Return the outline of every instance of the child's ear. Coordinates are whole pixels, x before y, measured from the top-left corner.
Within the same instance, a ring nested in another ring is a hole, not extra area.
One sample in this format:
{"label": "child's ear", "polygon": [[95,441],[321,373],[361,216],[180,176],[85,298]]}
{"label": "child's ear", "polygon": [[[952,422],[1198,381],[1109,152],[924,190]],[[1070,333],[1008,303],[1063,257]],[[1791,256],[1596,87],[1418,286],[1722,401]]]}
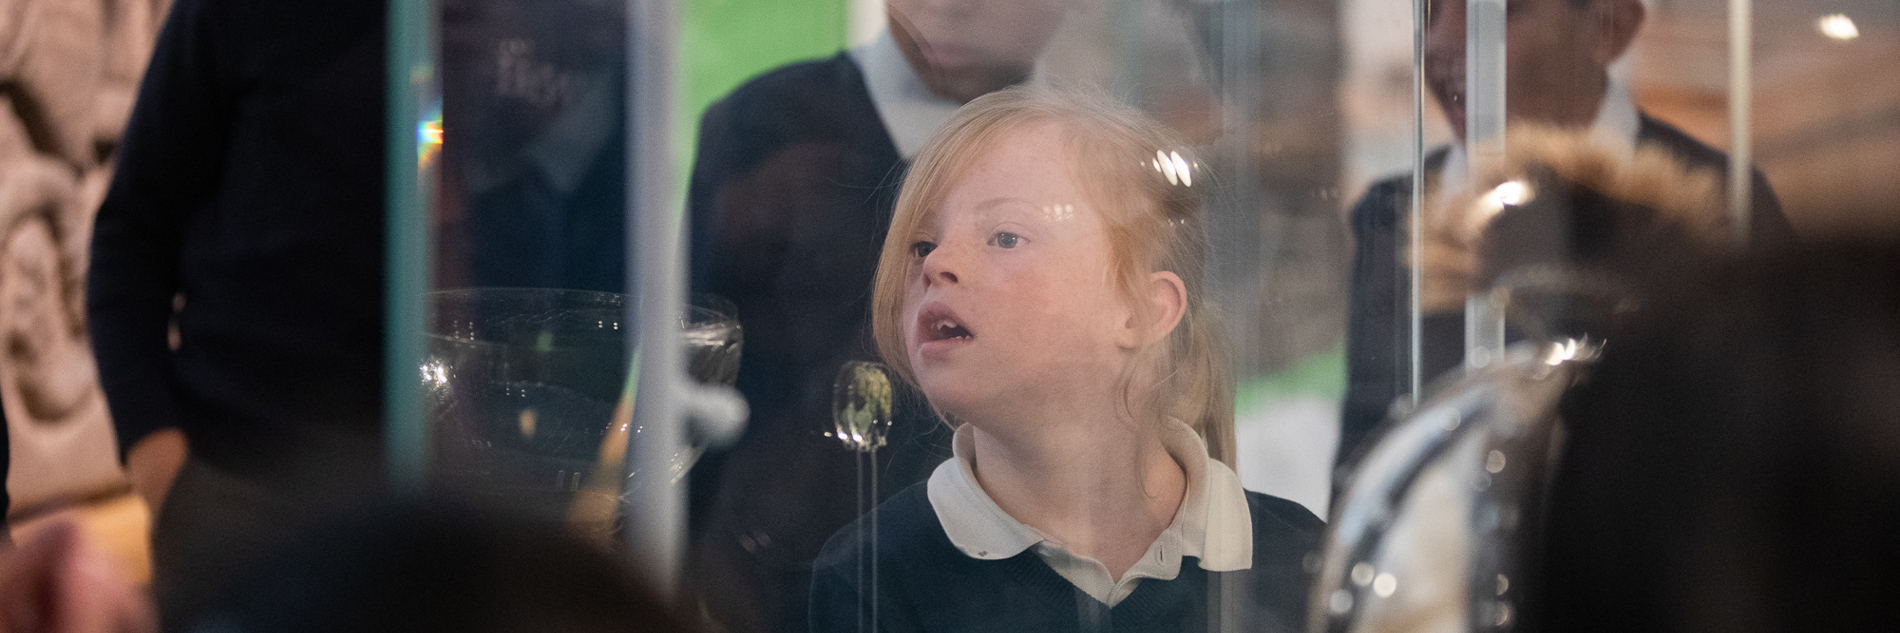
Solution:
{"label": "child's ear", "polygon": [[1185,284],[1175,273],[1168,271],[1150,273],[1146,296],[1142,298],[1149,304],[1145,315],[1139,311],[1129,316],[1119,342],[1123,348],[1134,349],[1164,338],[1176,328],[1185,313],[1187,302]]}

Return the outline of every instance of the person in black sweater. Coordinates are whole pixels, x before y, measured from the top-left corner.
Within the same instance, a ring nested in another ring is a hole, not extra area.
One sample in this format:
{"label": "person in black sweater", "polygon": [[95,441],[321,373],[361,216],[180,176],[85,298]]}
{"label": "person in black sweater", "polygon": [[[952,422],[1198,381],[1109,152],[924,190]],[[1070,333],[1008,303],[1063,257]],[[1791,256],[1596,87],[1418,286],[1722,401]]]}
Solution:
{"label": "person in black sweater", "polygon": [[906,383],[918,386],[941,417],[955,422],[954,458],[831,538],[813,568],[811,630],[852,632],[868,621],[887,631],[1043,630],[1302,630],[1307,579],[1301,561],[1318,543],[1322,522],[1294,502],[1245,491],[1230,466],[1233,458],[1232,395],[1219,345],[1220,328],[1202,296],[1207,247],[1195,182],[1206,188],[1204,173],[1159,124],[1107,98],[1014,87],[972,100],[925,146],[900,195],[871,296],[874,335],[880,354]]}
{"label": "person in black sweater", "polygon": [[[1727,174],[1728,157],[1670,125],[1640,112],[1631,100],[1627,87],[1609,77],[1607,67],[1628,48],[1645,16],[1639,0],[1526,0],[1513,3],[1507,21],[1507,115],[1510,122],[1586,130],[1600,142],[1632,153],[1636,147],[1660,147],[1694,168]],[[1347,390],[1344,398],[1337,461],[1351,459],[1397,398],[1410,391],[1411,350],[1409,263],[1400,261],[1412,199],[1413,179],[1405,175],[1373,183],[1349,213],[1355,244],[1347,323]],[[1425,204],[1430,210],[1461,194],[1471,167],[1462,146],[1465,133],[1465,1],[1439,2],[1426,28],[1425,63],[1427,87],[1444,110],[1458,142],[1425,157]],[[1463,362],[1465,324],[1461,296],[1458,303],[1423,306],[1420,367],[1422,384]],[[1764,176],[1758,171],[1752,172],[1752,236],[1757,243],[1792,243],[1794,234]]]}
{"label": "person in black sweater", "polygon": [[[170,11],[126,130],[116,174],[95,222],[88,286],[88,322],[104,390],[128,467],[154,511],[154,587],[166,624],[175,627],[231,573],[306,518],[380,490],[384,185],[384,5],[381,1],[267,2],[179,0]],[[190,459],[154,459],[182,437]]]}

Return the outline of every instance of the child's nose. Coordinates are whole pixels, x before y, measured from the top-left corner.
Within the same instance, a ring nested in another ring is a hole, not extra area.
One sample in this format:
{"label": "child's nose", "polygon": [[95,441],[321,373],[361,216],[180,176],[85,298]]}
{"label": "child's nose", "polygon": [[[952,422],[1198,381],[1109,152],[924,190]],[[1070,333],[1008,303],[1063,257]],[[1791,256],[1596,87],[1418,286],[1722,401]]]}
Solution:
{"label": "child's nose", "polygon": [[959,279],[958,275],[954,268],[954,261],[949,249],[940,246],[924,258],[923,269],[926,284],[946,283],[953,284],[958,283]]}

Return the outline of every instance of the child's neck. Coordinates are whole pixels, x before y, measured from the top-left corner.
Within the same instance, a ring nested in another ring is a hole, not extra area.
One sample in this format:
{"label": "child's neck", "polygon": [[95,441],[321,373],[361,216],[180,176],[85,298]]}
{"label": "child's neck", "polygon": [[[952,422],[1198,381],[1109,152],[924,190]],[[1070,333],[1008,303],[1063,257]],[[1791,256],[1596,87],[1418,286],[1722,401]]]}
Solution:
{"label": "child's neck", "polygon": [[1047,534],[1072,553],[1101,561],[1118,581],[1144,554],[1152,543],[1169,526],[1186,496],[1186,474],[1161,442],[1156,425],[1109,419],[1092,424],[1069,423],[1014,425],[1007,438],[975,426],[973,461],[978,482],[992,499],[1012,517]]}

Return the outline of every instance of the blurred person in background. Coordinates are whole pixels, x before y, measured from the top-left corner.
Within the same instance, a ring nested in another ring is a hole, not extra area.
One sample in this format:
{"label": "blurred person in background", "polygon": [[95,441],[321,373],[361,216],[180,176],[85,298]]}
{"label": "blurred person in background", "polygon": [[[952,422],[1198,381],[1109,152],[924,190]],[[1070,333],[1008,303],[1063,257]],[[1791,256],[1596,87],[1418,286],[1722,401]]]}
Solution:
{"label": "blurred person in background", "polygon": [[[745,355],[736,384],[752,406],[746,435],[732,449],[708,455],[694,471],[692,485],[693,575],[714,614],[739,631],[792,631],[804,629],[812,563],[825,539],[859,513],[852,492],[857,470],[852,450],[820,433],[830,428],[833,379],[845,361],[875,359],[869,336],[869,290],[898,189],[912,157],[960,105],[976,97],[1030,80],[1036,60],[1070,10],[1070,0],[889,0],[887,30],[871,43],[823,60],[791,64],[751,80],[708,109],[700,123],[700,142],[689,195],[692,289],[730,299],[745,330]],[[948,433],[915,396],[901,393],[889,442],[874,465],[884,497],[921,480],[949,454]]]}
{"label": "blurred person in background", "polygon": [[606,0],[448,0],[440,4],[443,141],[441,158],[442,204],[438,205],[436,284],[440,287],[538,287],[631,293],[626,276],[625,3]]}
{"label": "blurred person in background", "polygon": [[384,146],[384,3],[378,0],[250,2],[179,0],[171,10],[127,125],[116,174],[97,217],[88,282],[87,317],[103,386],[133,484],[153,511],[153,589],[167,629],[176,630],[229,576],[308,520],[382,491],[381,445]]}
{"label": "blurred person in background", "polygon": [[[1694,168],[1726,175],[1728,157],[1668,124],[1643,114],[1631,99],[1628,86],[1610,76],[1607,68],[1628,49],[1646,15],[1641,0],[1514,0],[1507,5],[1505,82],[1507,125],[1536,124],[1580,131],[1594,142],[1628,157],[1639,147],[1659,146]],[[1356,242],[1349,300],[1347,338],[1348,388],[1343,404],[1338,461],[1353,457],[1363,439],[1386,415],[1394,400],[1409,390],[1411,336],[1409,266],[1400,260],[1407,238],[1413,183],[1408,175],[1373,183],[1352,210],[1351,223]],[[1466,192],[1470,163],[1464,147],[1466,125],[1466,0],[1437,0],[1430,2],[1424,36],[1424,82],[1452,126],[1455,142],[1425,157],[1424,211],[1429,217]],[[1464,347],[1463,294],[1433,292],[1427,286],[1423,308],[1420,379],[1424,382],[1462,363]],[[1764,176],[1756,170],[1752,178],[1752,240],[1759,245],[1792,242],[1794,234]]]}

